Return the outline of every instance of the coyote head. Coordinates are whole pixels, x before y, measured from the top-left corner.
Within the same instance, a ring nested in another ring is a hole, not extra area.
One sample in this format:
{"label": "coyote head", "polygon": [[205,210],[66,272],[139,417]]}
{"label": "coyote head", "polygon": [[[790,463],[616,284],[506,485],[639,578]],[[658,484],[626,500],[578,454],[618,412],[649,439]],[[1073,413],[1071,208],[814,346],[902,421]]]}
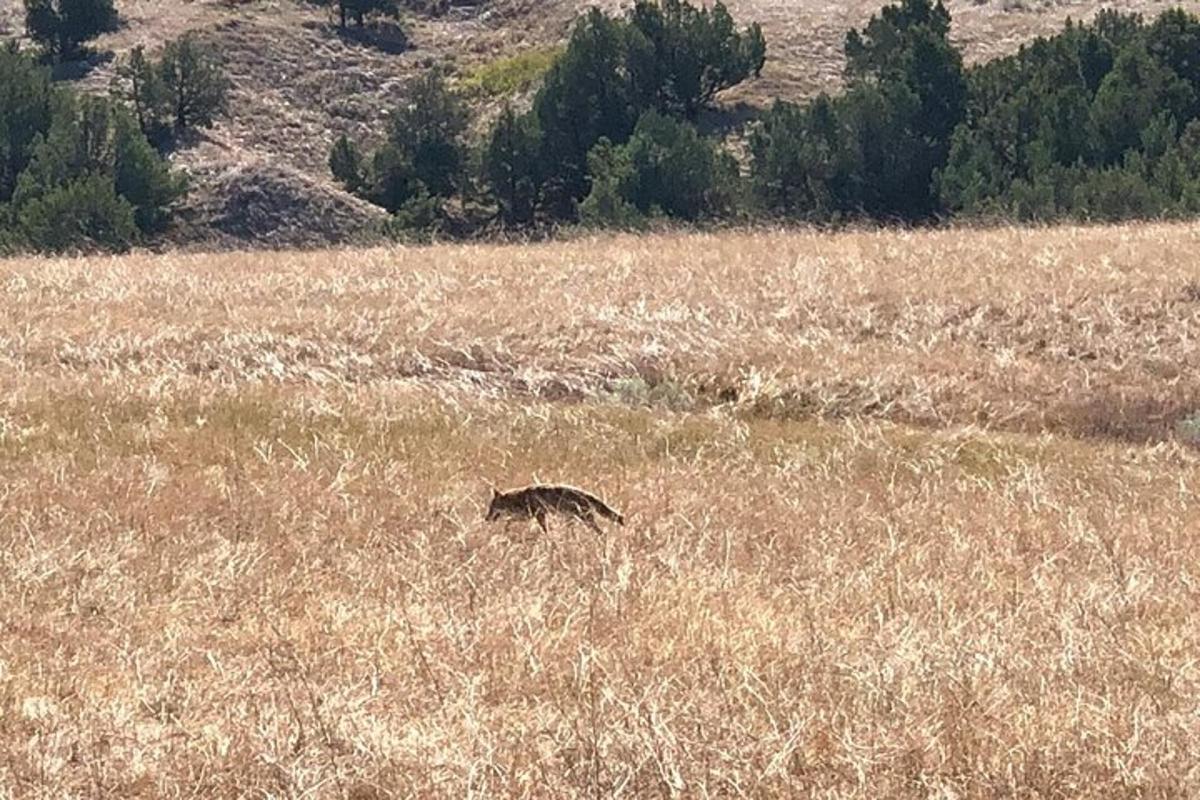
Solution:
{"label": "coyote head", "polygon": [[502,513],[499,502],[501,497],[500,491],[496,488],[492,486],[492,498],[485,516],[485,521],[496,521],[501,517]]}

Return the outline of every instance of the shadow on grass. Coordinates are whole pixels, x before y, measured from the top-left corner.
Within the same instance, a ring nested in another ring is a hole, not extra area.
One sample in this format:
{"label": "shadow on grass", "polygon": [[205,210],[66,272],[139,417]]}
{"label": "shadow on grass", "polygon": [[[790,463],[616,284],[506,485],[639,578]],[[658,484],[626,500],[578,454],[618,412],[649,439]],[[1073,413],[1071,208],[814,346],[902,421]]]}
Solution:
{"label": "shadow on grass", "polygon": [[51,65],[51,76],[54,81],[77,81],[85,78],[95,70],[112,62],[115,58],[115,54],[111,51],[97,51],[84,50],[74,55],[71,60],[61,62]]}
{"label": "shadow on grass", "polygon": [[697,120],[697,128],[703,135],[722,137],[733,132],[739,132],[761,115],[762,109],[745,102],[740,102],[729,106],[723,106],[709,109],[702,111]]}
{"label": "shadow on grass", "polygon": [[304,27],[337,37],[347,43],[368,47],[390,55],[403,54],[411,49],[411,41],[405,28],[399,22],[375,20],[358,27],[351,21],[344,29],[335,23],[306,23]]}

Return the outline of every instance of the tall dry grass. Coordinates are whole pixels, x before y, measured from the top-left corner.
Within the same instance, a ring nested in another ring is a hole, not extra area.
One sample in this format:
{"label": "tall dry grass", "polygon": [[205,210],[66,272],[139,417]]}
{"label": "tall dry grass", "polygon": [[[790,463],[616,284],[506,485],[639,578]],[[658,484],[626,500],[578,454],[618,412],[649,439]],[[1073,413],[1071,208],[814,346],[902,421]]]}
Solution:
{"label": "tall dry grass", "polygon": [[[613,237],[545,245],[0,263],[0,537],[0,797],[375,797],[488,796],[1187,797],[1199,792],[1198,459],[1190,446],[1200,313],[1194,230],[1183,225],[1032,231]],[[604,537],[559,521],[548,535],[482,523],[487,486],[537,478],[577,482],[604,493],[630,520]]]}

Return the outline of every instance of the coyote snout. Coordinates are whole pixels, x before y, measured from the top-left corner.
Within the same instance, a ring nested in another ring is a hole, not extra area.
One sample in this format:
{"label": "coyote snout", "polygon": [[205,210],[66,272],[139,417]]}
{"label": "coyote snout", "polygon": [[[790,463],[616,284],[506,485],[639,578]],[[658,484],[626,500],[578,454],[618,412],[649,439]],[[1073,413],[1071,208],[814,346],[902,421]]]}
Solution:
{"label": "coyote snout", "polygon": [[486,521],[495,521],[505,516],[521,519],[535,519],[544,532],[548,530],[546,522],[547,514],[551,512],[572,516],[580,520],[597,532],[602,532],[594,517],[596,513],[623,526],[624,517],[597,497],[581,489],[563,485],[534,485],[505,492],[493,488],[491,501],[485,516]]}

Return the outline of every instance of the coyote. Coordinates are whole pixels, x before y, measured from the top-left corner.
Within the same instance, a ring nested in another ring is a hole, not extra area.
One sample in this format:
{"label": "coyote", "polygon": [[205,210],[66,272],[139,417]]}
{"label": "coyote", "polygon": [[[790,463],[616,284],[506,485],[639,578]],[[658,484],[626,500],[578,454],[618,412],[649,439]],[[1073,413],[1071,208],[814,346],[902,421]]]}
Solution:
{"label": "coyote", "polygon": [[597,532],[602,532],[594,517],[594,512],[624,526],[624,517],[601,500],[588,492],[574,487],[562,485],[533,485],[505,492],[492,488],[492,499],[485,517],[486,521],[495,521],[506,515],[513,518],[535,519],[544,532],[548,532],[546,517],[549,511],[576,517]]}

